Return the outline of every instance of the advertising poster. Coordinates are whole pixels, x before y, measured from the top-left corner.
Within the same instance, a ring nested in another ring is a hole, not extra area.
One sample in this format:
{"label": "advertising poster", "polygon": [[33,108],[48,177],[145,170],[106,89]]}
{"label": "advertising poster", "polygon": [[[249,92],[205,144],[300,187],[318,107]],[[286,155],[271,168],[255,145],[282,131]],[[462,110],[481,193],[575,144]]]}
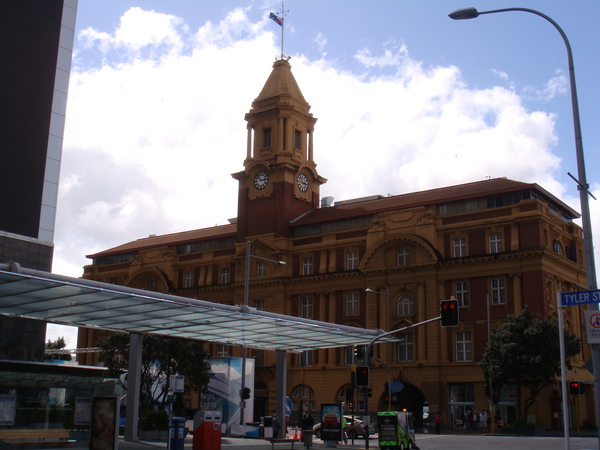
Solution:
{"label": "advertising poster", "polygon": [[96,397],[93,399],[92,418],[92,422],[90,450],[112,450],[116,448],[118,435],[117,430],[117,411],[118,403],[116,397]]}
{"label": "advertising poster", "polygon": [[[223,430],[229,432],[240,424],[240,395],[242,370],[242,359],[234,357],[225,357],[221,358],[212,358],[208,360],[211,365],[208,391],[200,395],[199,410],[217,410],[222,412]],[[251,422],[253,417],[254,391],[254,359],[246,358],[245,385],[251,389],[250,397],[246,402],[244,413],[244,423]]]}
{"label": "advertising poster", "polygon": [[0,395],[0,425],[14,425],[15,416],[16,410],[16,396],[9,394]]}
{"label": "advertising poster", "polygon": [[337,442],[342,441],[342,405],[339,403],[332,404],[321,404],[321,439],[324,441],[335,441]]}
{"label": "advertising poster", "polygon": [[74,420],[74,425],[88,425],[91,423],[92,397],[76,397],[75,401]]}

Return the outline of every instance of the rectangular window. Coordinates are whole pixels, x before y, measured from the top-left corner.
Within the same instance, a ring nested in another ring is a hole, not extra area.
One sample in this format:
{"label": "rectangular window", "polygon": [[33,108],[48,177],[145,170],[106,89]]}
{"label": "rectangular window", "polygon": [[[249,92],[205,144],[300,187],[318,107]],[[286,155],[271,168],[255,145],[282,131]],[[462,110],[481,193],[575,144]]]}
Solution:
{"label": "rectangular window", "polygon": [[225,357],[229,356],[229,350],[227,345],[221,344],[217,344],[216,349],[217,357]]}
{"label": "rectangular window", "polygon": [[346,255],[346,270],[354,270],[358,269],[358,256],[357,252],[348,252]]}
{"label": "rectangular window", "polygon": [[505,285],[505,280],[502,278],[496,278],[491,280],[492,304],[506,304]]}
{"label": "rectangular window", "polygon": [[157,289],[157,279],[155,278],[150,278],[149,281],[148,286],[148,290],[152,291],[156,291]]}
{"label": "rectangular window", "polygon": [[492,253],[498,253],[502,252],[502,233],[492,233],[490,234],[489,235],[489,252]]}
{"label": "rectangular window", "polygon": [[311,275],[313,272],[313,262],[312,257],[306,257],[302,259],[302,275]]}
{"label": "rectangular window", "polygon": [[263,128],[263,148],[271,147],[271,138],[272,136],[271,129],[270,127],[268,128]]}
{"label": "rectangular window", "polygon": [[313,352],[312,350],[309,350],[302,352],[300,356],[300,367],[308,367],[313,365]]}
{"label": "rectangular window", "polygon": [[456,362],[468,362],[472,361],[472,349],[471,332],[467,331],[463,332],[455,332],[456,346]]}
{"label": "rectangular window", "polygon": [[301,133],[299,130],[295,130],[294,137],[294,148],[297,149],[301,149]]}
{"label": "rectangular window", "polygon": [[313,317],[313,301],[312,296],[303,296],[300,300],[300,317],[305,318],[312,319]]}
{"label": "rectangular window", "polygon": [[449,399],[450,403],[467,402],[472,403],[475,401],[474,388],[474,383],[448,383]]}
{"label": "rectangular window", "polygon": [[464,257],[466,256],[466,238],[462,237],[458,238],[454,238],[454,256],[455,258]]}
{"label": "rectangular window", "polygon": [[405,266],[409,265],[410,261],[410,249],[407,247],[401,247],[403,248],[398,248],[397,253],[397,262],[398,266]]}
{"label": "rectangular window", "polygon": [[194,273],[192,272],[186,272],[185,281],[185,288],[189,288],[193,287],[194,275]]}
{"label": "rectangular window", "polygon": [[230,273],[229,268],[222,268],[221,271],[220,284],[228,284],[230,281]]}
{"label": "rectangular window", "polygon": [[264,311],[265,309],[265,301],[261,299],[262,300],[256,300],[255,303],[255,308],[259,311]]}
{"label": "rectangular window", "polygon": [[346,295],[346,306],[345,310],[346,312],[346,316],[359,316],[359,292],[347,292]]}
{"label": "rectangular window", "polygon": [[398,362],[407,362],[414,361],[414,333],[402,333],[397,336],[401,340],[398,344]]}
{"label": "rectangular window", "polygon": [[465,281],[460,281],[455,283],[455,297],[457,300],[460,307],[465,307],[469,305],[468,290],[468,283]]}
{"label": "rectangular window", "polygon": [[265,274],[266,263],[263,261],[258,261],[256,267],[256,275],[260,277],[264,276]]}

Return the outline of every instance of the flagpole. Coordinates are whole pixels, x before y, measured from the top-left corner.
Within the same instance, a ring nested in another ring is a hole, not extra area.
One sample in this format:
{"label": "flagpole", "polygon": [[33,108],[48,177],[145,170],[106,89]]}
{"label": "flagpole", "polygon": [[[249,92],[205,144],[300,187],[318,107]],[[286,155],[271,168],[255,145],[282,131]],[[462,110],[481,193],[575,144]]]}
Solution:
{"label": "flagpole", "polygon": [[285,59],[284,58],[284,37],[285,17],[284,0],[282,0],[281,16],[283,21],[281,25],[281,60]]}

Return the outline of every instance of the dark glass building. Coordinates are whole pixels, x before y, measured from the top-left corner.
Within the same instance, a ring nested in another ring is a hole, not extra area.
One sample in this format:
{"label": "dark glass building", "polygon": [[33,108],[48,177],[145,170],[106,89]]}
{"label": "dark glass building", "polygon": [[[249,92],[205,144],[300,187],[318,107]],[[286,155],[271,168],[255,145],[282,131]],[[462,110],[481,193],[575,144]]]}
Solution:
{"label": "dark glass building", "polygon": [[[16,262],[25,267],[51,272],[56,210],[67,96],[75,30],[77,0],[0,0],[0,84],[0,208],[0,262]],[[46,324],[42,322],[0,316],[0,359],[43,360]]]}

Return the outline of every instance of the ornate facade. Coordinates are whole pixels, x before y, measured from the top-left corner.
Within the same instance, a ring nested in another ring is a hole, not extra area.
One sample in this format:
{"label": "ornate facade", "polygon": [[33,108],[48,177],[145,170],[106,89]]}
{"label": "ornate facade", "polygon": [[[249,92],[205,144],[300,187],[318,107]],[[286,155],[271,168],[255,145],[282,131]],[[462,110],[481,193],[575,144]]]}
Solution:
{"label": "ornate facade", "polygon": [[[279,60],[247,116],[248,138],[243,170],[232,175],[239,182],[238,217],[226,225],[144,238],[89,256],[94,262],[84,268],[84,278],[231,304],[243,304],[247,241],[251,249],[248,298],[250,306],[284,314],[373,329],[394,330],[439,316],[440,300],[456,297],[460,305],[460,325],[453,328],[441,328],[438,321],[403,331],[397,344],[375,344],[368,411],[385,410],[393,399],[392,407],[413,410],[418,420],[429,412],[441,411],[444,424],[452,427],[465,410],[488,409],[482,372],[477,363],[485,350],[489,329],[495,330],[509,314],[518,313],[527,305],[534,313],[551,314],[556,308],[556,290],[571,291],[586,284],[581,228],[572,222],[579,214],[540,186],[501,178],[394,196],[374,196],[332,204],[332,198],[320,199],[319,186],[327,181],[317,172],[313,148],[313,132],[316,121],[294,78],[288,61]],[[347,347],[289,355],[287,395],[294,401],[295,414],[307,410],[319,411],[320,404],[346,400],[352,366],[357,364],[351,341]],[[256,358],[255,417],[267,415],[274,410],[275,354],[254,349],[252,356]],[[547,388],[531,410],[540,425],[558,428],[559,390]],[[514,399],[509,391],[501,393],[498,409],[501,418],[508,420],[514,411]],[[571,331],[581,336],[579,308],[566,308]],[[79,347],[91,347],[97,337],[95,330],[80,330]],[[211,344],[212,356],[239,356],[241,350]],[[390,400],[383,389],[387,381],[401,381],[404,389]],[[580,420],[593,416],[586,402],[581,402]],[[365,398],[358,396],[354,404],[356,415],[364,411]],[[586,347],[576,362],[580,367],[591,355]],[[93,354],[87,354],[85,364],[93,364]],[[281,266],[268,260],[287,262]]]}

